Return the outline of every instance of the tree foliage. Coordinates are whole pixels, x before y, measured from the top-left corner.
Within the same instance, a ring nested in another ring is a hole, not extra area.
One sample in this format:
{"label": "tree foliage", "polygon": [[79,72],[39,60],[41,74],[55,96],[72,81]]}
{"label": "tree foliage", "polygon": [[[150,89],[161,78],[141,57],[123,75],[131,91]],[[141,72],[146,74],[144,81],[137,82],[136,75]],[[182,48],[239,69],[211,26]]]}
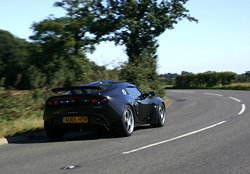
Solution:
{"label": "tree foliage", "polygon": [[[121,0],[99,0],[95,1],[83,0],[82,1],[76,0],[62,0],[55,5],[64,8],[67,12],[67,14],[75,19],[81,19],[85,29],[95,36],[97,42],[102,41],[114,41],[118,45],[125,45],[127,54],[129,58],[129,62],[133,62],[137,59],[141,58],[146,49],[152,58],[156,58],[156,50],[158,46],[157,41],[157,37],[161,35],[166,29],[173,29],[175,24],[179,21],[185,18],[191,21],[198,21],[189,15],[189,11],[184,6],[188,0]],[[91,21],[86,24],[85,20]]]}
{"label": "tree foliage", "polygon": [[[5,79],[5,84],[16,87],[21,84],[29,88],[37,88],[46,86],[73,85],[79,83],[84,83],[94,79],[107,78],[121,79],[149,88],[156,89],[158,81],[157,68],[157,58],[156,53],[158,45],[157,40],[160,35],[168,29],[173,29],[175,24],[183,19],[187,19],[191,21],[198,21],[189,15],[189,11],[185,7],[187,0],[99,0],[94,1],[86,0],[62,0],[55,3],[55,6],[63,8],[66,12],[65,16],[57,18],[52,16],[39,22],[33,24],[32,28],[35,34],[30,37],[33,42],[23,42],[11,36],[7,39],[13,45],[0,45],[5,50],[11,50],[6,48],[13,48],[12,55],[7,54],[1,57],[0,65],[4,65],[0,67],[1,79]],[[124,45],[129,59],[121,68],[110,71],[97,66],[89,61],[84,53],[94,51],[94,45],[103,41],[114,41],[116,45]],[[18,47],[18,52],[16,46],[18,45],[26,48],[22,50]],[[9,72],[8,71],[15,70],[15,73]],[[11,65],[11,61],[16,62]],[[7,72],[8,75],[2,75]]]}
{"label": "tree foliage", "polygon": [[135,59],[135,61],[133,62],[128,62],[124,64],[121,66],[120,75],[121,80],[127,81],[137,85],[143,92],[147,92],[151,90],[155,90],[156,91],[158,95],[164,96],[164,91],[159,86],[160,82],[160,78],[156,71],[157,65],[156,59],[152,59],[149,53],[145,51],[141,57],[140,59]]}
{"label": "tree foliage", "polygon": [[[48,30],[46,29],[48,22],[42,23],[38,25],[45,30],[43,31],[38,30],[40,33],[32,36],[38,40],[33,39],[36,42],[29,42],[15,37],[10,33],[1,29],[0,32],[0,87],[22,89],[33,89],[45,87],[82,84],[90,81],[104,79],[116,79],[119,77],[114,75],[115,70],[108,70],[104,67],[99,67],[93,62],[89,62],[83,51],[79,51],[79,54],[75,54],[75,51],[71,52],[70,53],[71,47],[67,46],[69,44],[56,36],[41,34]],[[61,46],[60,43],[64,43]],[[57,27],[53,28],[56,30]]]}
{"label": "tree foliage", "polygon": [[220,73],[214,72],[205,72],[207,73],[190,74],[180,75],[176,77],[176,82],[175,87],[180,88],[197,88],[212,87],[222,85],[226,85],[231,84],[234,79],[235,81],[236,73],[230,72],[218,72]]}
{"label": "tree foliage", "polygon": [[8,86],[17,87],[24,85],[23,83],[22,83],[25,78],[25,73],[27,65],[27,61],[29,57],[29,50],[31,46],[31,44],[30,44],[24,40],[18,38],[14,36],[10,33],[8,31],[0,30],[0,80],[4,81],[3,83]]}
{"label": "tree foliage", "polygon": [[[152,85],[157,83],[158,76],[156,72],[157,68],[157,57],[156,53],[158,45],[157,40],[160,35],[168,29],[173,29],[175,24],[176,24],[183,19],[187,19],[190,21],[198,21],[189,15],[189,11],[185,7],[185,5],[188,0],[122,0],[99,0],[95,1],[83,0],[79,1],[79,0],[63,0],[55,3],[56,6],[61,7],[65,10],[67,14],[66,16],[77,21],[85,33],[89,33],[87,34],[98,43],[102,41],[114,41],[116,45],[124,45],[126,49],[125,50],[129,61],[122,66],[121,74],[121,78],[127,81],[140,85],[142,81],[146,81],[144,87],[150,88]],[[157,89],[156,85],[153,89]]]}
{"label": "tree foliage", "polygon": [[52,18],[46,19],[38,23],[33,24],[33,28],[36,33],[31,37],[39,47],[39,51],[35,57],[36,59],[36,66],[41,68],[46,77],[48,85],[71,85],[81,81],[89,81],[88,77],[90,72],[90,67],[89,62],[86,57],[84,51],[90,51],[92,48],[91,43],[84,37],[85,33],[78,24],[77,21],[72,18],[62,17],[64,18]]}
{"label": "tree foliage", "polygon": [[237,75],[236,78],[236,80],[235,81],[240,83],[249,82],[250,82],[250,73],[248,70],[246,73]]}

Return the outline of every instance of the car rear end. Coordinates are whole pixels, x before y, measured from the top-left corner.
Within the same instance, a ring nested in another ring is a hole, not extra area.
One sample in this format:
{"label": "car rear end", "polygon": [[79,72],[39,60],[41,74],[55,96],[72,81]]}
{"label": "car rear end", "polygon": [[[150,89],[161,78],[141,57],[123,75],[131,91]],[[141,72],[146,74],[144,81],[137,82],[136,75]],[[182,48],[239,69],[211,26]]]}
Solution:
{"label": "car rear end", "polygon": [[[55,96],[50,97],[46,102],[45,106],[44,117],[43,115],[44,121],[45,129],[48,129],[46,133],[52,131],[58,131],[65,132],[71,130],[88,129],[97,127],[101,126],[106,128],[108,131],[111,127],[112,123],[119,122],[119,117],[110,104],[110,97],[100,94],[101,88],[99,92],[93,92],[92,93],[93,89],[97,90],[99,88],[94,88],[92,89],[88,87],[76,87],[72,88],[63,95]],[[54,92],[63,91],[67,91],[67,88],[60,88]],[[89,92],[85,92],[88,90]]]}

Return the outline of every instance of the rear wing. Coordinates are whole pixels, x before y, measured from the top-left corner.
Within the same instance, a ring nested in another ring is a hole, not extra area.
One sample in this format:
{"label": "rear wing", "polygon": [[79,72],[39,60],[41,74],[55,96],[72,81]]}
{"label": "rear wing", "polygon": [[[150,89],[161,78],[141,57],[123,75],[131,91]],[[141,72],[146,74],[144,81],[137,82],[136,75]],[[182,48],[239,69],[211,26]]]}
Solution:
{"label": "rear wing", "polygon": [[80,90],[83,94],[86,93],[90,93],[86,91],[91,90],[92,90],[96,92],[98,91],[100,92],[105,89],[101,88],[103,87],[97,86],[75,86],[71,87],[66,87],[54,88],[53,87],[52,92],[56,93],[61,92],[71,92],[71,94],[75,94],[77,90],[78,91]]}

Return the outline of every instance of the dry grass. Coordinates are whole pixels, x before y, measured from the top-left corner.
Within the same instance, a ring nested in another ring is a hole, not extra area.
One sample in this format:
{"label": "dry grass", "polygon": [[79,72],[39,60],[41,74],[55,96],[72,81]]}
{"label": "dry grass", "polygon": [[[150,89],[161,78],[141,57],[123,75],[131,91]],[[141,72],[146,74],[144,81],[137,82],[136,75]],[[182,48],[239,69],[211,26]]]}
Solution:
{"label": "dry grass", "polygon": [[163,99],[165,106],[171,105],[170,104],[171,101],[166,97],[164,97]]}
{"label": "dry grass", "polygon": [[25,132],[35,130],[44,128],[43,127],[43,122],[42,118],[19,118],[19,119],[7,122],[4,122],[0,123],[1,130],[0,131],[0,137],[4,137],[11,136],[16,134]]}
{"label": "dry grass", "polygon": [[250,83],[233,83],[229,85],[227,86],[239,86],[250,87]]}
{"label": "dry grass", "polygon": [[12,96],[17,95],[23,95],[28,94],[32,91],[26,90],[17,90],[19,91],[14,90],[12,91],[10,91],[10,92]]}

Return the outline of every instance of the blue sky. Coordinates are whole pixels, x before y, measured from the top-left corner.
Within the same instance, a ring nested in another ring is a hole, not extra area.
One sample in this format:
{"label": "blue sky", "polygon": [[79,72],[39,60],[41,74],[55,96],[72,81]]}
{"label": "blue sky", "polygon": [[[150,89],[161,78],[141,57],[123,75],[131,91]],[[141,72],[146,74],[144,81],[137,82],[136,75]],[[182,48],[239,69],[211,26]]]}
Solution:
{"label": "blue sky", "polygon": [[[195,73],[209,71],[232,71],[240,74],[250,70],[250,0],[240,0],[236,1],[232,0],[208,0],[204,1],[198,0],[189,0],[186,6],[190,11],[191,15],[197,18],[200,21],[197,23],[184,20],[178,23],[173,30],[168,30],[159,37],[158,60],[158,73],[181,73],[181,71],[187,71]],[[38,22],[46,18],[51,14],[53,14],[58,17],[63,15],[64,11],[59,8],[53,7],[54,0],[0,0],[0,29],[9,31],[17,37],[27,39],[32,33],[30,27],[34,22]],[[106,65],[110,67],[118,66],[122,62],[126,61],[127,59],[123,46],[115,47],[113,43],[102,43],[96,47],[96,51],[92,54],[88,54],[88,58],[100,65]]]}

